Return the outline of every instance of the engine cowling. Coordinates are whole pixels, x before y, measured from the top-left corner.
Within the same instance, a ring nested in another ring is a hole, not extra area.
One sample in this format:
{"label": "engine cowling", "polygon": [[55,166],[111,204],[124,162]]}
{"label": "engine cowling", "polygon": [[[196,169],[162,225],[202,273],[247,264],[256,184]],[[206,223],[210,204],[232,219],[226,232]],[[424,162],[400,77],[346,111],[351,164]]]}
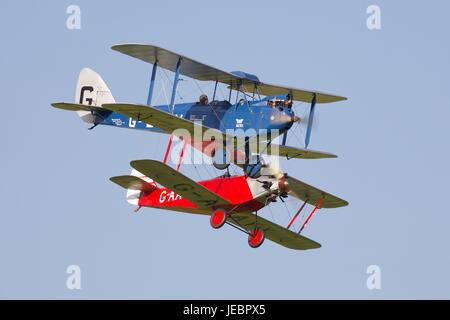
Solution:
{"label": "engine cowling", "polygon": [[278,186],[281,194],[283,194],[287,195],[287,194],[289,191],[289,187],[287,179],[287,174],[283,174],[283,175],[278,181]]}
{"label": "engine cowling", "polygon": [[253,156],[244,170],[245,170],[246,175],[252,178],[258,178],[261,176],[269,176],[278,179],[282,178],[284,176],[279,166],[278,161],[271,161],[270,159],[266,159],[259,156]]}

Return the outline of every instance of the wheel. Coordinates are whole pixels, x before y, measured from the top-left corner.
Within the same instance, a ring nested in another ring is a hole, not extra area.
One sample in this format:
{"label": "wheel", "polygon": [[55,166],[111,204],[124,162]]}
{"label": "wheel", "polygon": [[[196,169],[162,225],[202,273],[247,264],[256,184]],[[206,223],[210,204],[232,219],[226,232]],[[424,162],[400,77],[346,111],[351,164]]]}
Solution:
{"label": "wheel", "polygon": [[216,169],[221,170],[225,170],[229,167],[230,163],[223,164],[219,164],[214,161],[213,160],[213,165]]}
{"label": "wheel", "polygon": [[212,163],[215,168],[219,170],[225,170],[229,167],[230,163],[230,161],[228,160],[226,151],[222,150],[216,151],[218,150],[214,149],[211,156],[213,159],[213,163]]}
{"label": "wheel", "polygon": [[212,214],[210,219],[210,223],[213,228],[218,229],[222,227],[225,224],[227,216],[227,212],[223,209],[216,209]]}
{"label": "wheel", "polygon": [[260,228],[255,228],[249,233],[248,242],[249,246],[253,248],[257,248],[263,244],[265,237],[264,231]]}

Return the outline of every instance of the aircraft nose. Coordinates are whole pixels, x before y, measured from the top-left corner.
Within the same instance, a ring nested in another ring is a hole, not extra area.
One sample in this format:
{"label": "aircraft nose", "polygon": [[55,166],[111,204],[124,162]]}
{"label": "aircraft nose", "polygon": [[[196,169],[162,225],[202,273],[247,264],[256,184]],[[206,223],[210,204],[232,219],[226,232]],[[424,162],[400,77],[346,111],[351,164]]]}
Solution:
{"label": "aircraft nose", "polygon": [[300,117],[290,114],[283,112],[278,112],[274,114],[272,114],[271,121],[273,124],[286,125],[290,126],[294,123],[301,120]]}
{"label": "aircraft nose", "polygon": [[292,116],[291,119],[293,123],[301,121],[301,118],[297,116]]}

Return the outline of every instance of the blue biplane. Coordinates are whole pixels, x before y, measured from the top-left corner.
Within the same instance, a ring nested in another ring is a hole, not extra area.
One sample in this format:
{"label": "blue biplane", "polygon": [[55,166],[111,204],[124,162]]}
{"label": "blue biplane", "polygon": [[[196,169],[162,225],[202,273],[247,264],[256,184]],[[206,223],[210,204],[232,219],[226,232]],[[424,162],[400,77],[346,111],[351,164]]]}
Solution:
{"label": "blue biplane", "polygon": [[[116,103],[109,89],[99,75],[87,68],[83,69],[80,74],[77,88],[76,103],[52,103],[54,107],[77,112],[84,121],[93,124],[92,128],[98,125],[106,125],[159,132],[171,133],[176,129],[184,128],[192,134],[195,127],[216,130],[218,136],[231,130],[235,132],[254,132],[253,137],[258,135],[261,130],[268,131],[267,145],[259,151],[270,154],[275,150],[277,155],[289,158],[301,158],[312,159],[337,157],[333,154],[307,149],[310,140],[315,106],[319,103],[328,103],[346,100],[345,97],[319,92],[264,83],[255,75],[240,71],[226,72],[199,62],[187,57],[156,46],[143,44],[122,44],[113,46],[112,49],[149,63],[153,64],[147,104]],[[211,102],[204,95],[199,101],[188,103],[174,103],[180,74],[201,81],[214,81],[215,85]],[[293,100],[311,103],[305,137],[305,148],[285,146],[287,134],[294,122],[303,120],[294,114],[292,107]],[[151,106],[156,73],[158,66],[174,72],[173,86],[169,105]],[[224,101],[215,100],[218,83],[226,84],[229,89],[229,99]],[[223,151],[221,157],[213,162],[217,169],[223,169],[228,165]],[[271,144],[272,139],[282,134],[282,145]],[[213,156],[220,147],[209,148],[209,156]],[[191,140],[191,144],[205,152],[205,145],[197,146]],[[235,100],[231,101],[232,91],[236,91]],[[230,139],[233,135],[222,136],[224,140]]]}

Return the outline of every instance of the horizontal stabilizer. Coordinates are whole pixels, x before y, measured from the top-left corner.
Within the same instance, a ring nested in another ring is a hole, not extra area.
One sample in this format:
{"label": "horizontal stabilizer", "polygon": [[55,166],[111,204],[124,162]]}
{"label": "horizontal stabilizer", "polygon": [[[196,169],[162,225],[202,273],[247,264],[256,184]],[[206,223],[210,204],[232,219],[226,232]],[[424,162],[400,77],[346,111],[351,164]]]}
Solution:
{"label": "horizontal stabilizer", "polygon": [[148,192],[152,191],[156,189],[155,185],[149,183],[138,177],[129,175],[123,175],[121,176],[115,176],[110,178],[111,181],[122,187],[126,189],[143,191],[144,192]]}
{"label": "horizontal stabilizer", "polygon": [[73,103],[60,102],[56,103],[52,103],[51,105],[56,108],[64,110],[73,111],[91,111],[89,112],[96,111],[106,111],[103,108],[90,105],[81,104]]}
{"label": "horizontal stabilizer", "polygon": [[344,206],[348,205],[348,202],[342,199],[323,191],[292,177],[287,177],[288,190],[296,197],[301,200],[305,201],[312,205],[316,205],[321,198],[324,199],[320,207],[323,208],[335,208]]}

